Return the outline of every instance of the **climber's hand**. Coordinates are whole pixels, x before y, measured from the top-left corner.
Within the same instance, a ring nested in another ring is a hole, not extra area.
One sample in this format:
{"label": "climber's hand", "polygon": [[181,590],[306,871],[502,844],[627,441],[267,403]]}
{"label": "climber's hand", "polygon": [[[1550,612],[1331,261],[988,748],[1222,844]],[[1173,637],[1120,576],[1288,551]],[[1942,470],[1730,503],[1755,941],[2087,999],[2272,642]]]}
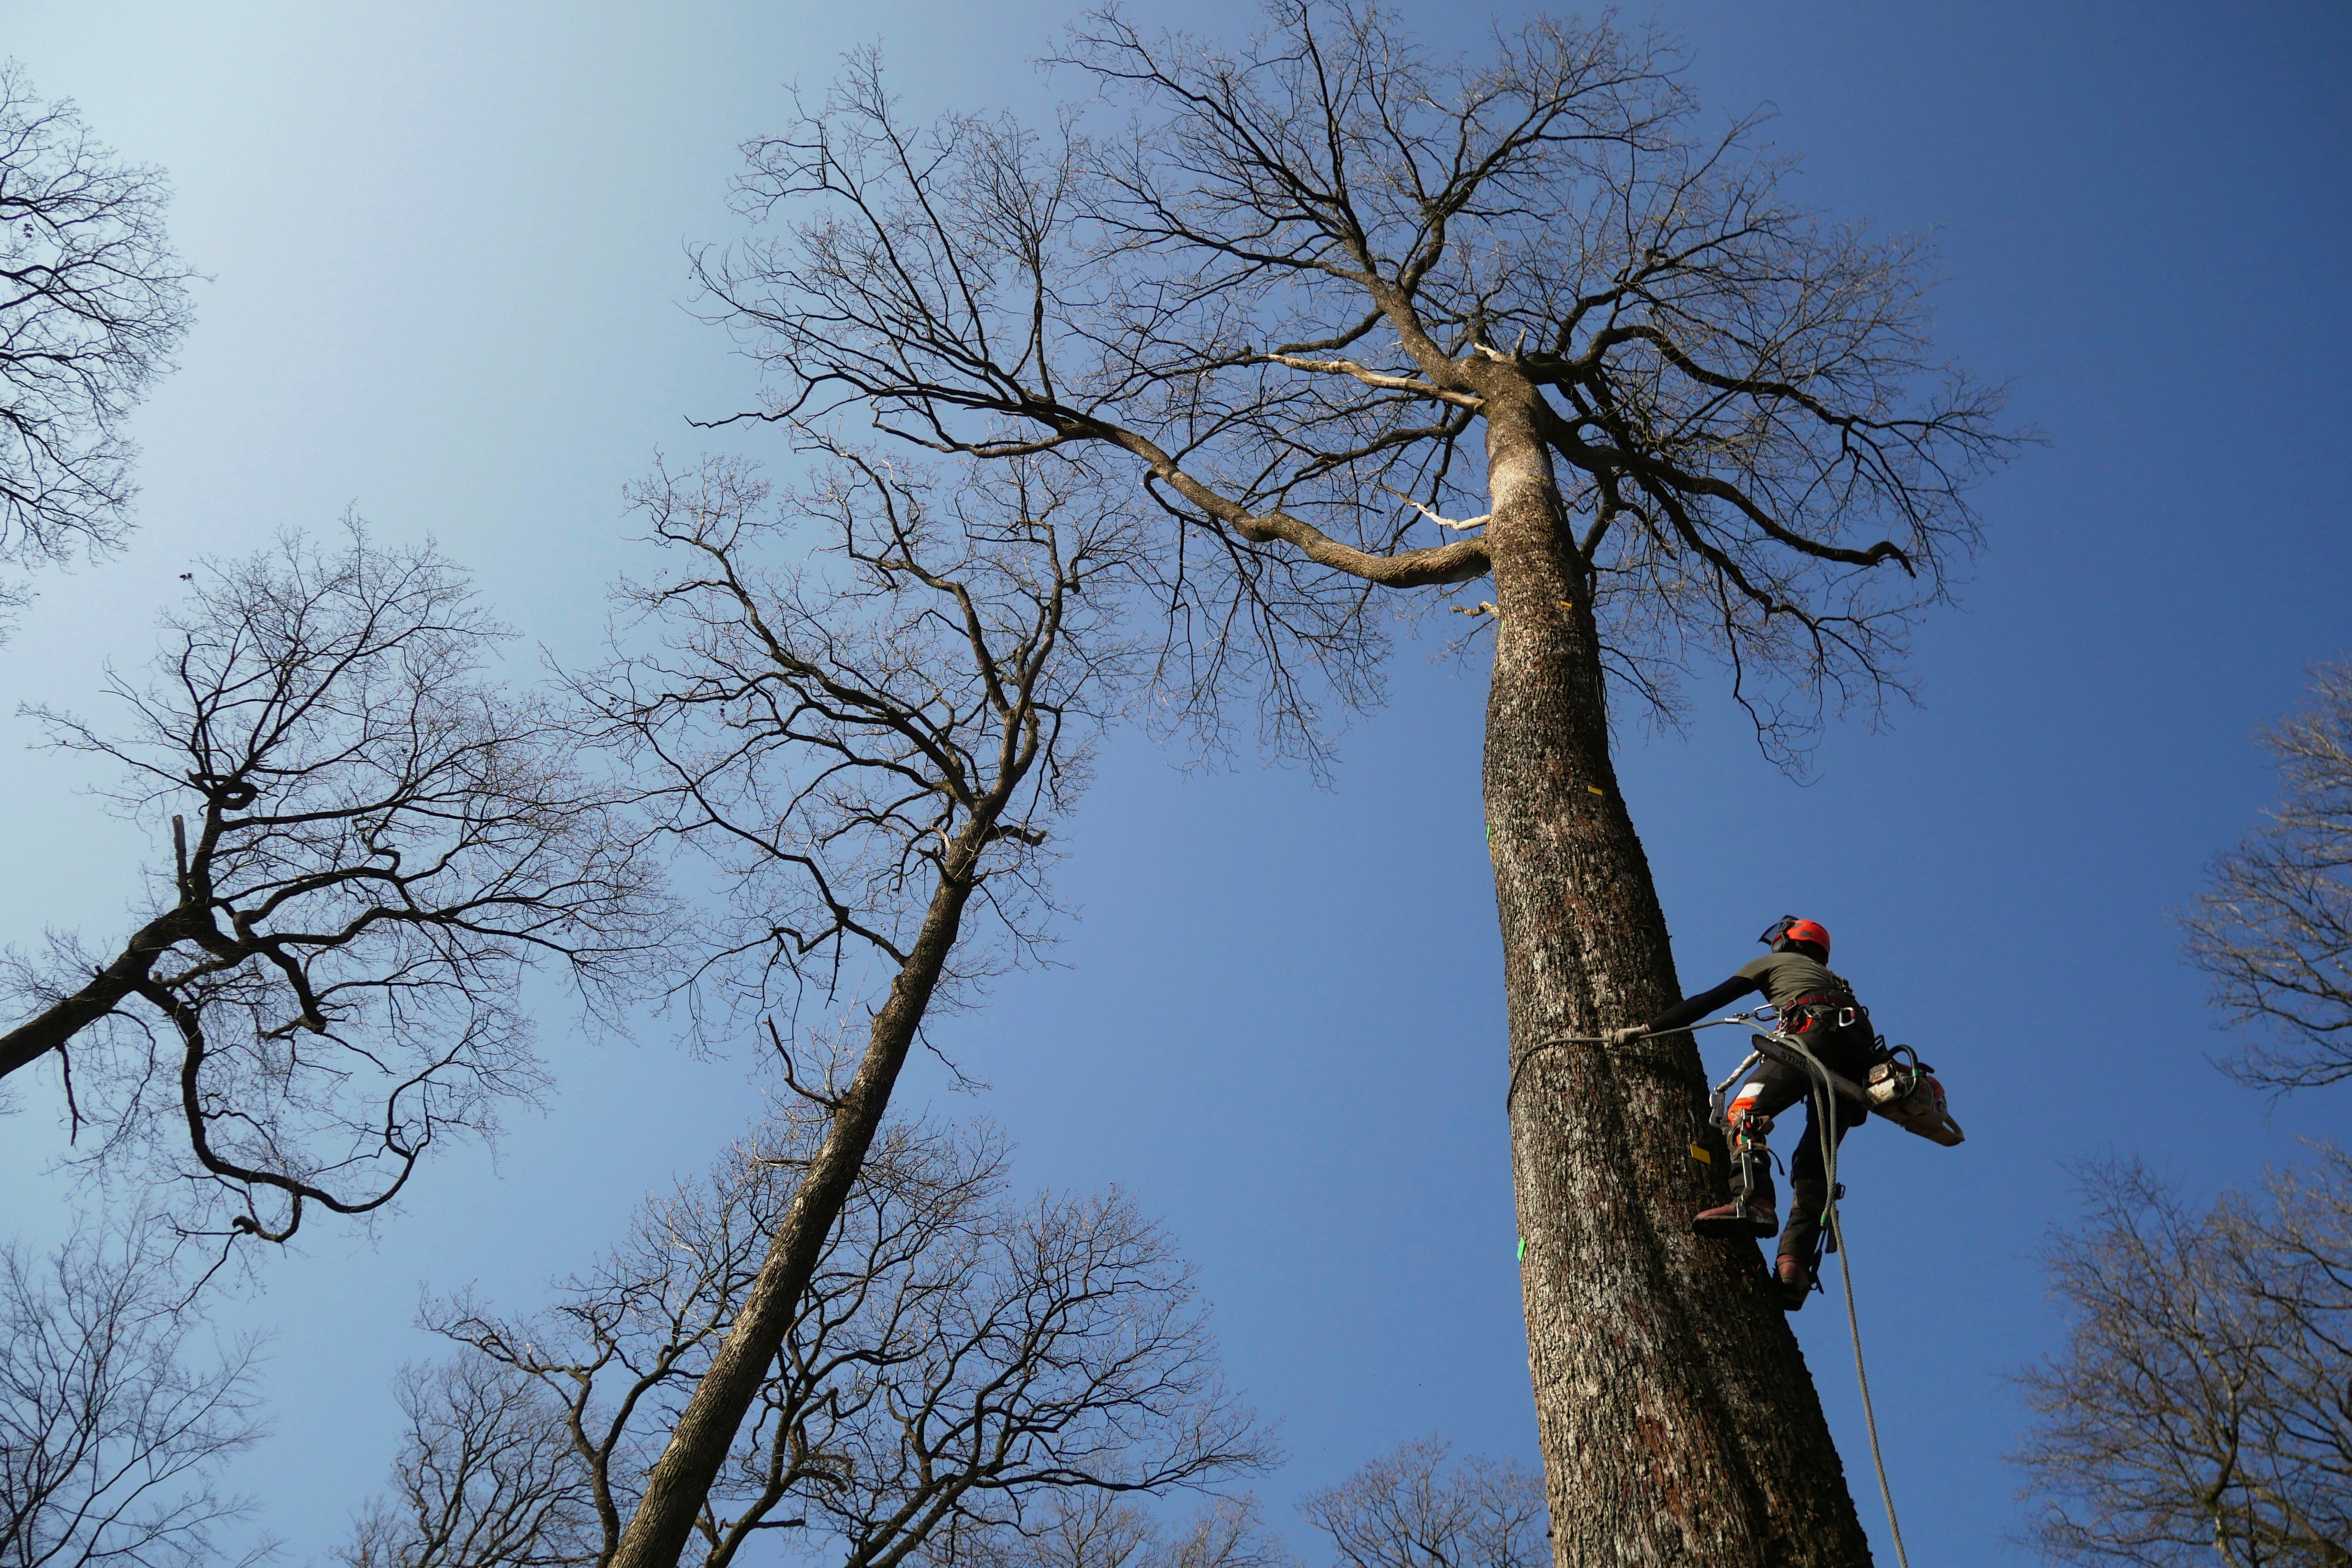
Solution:
{"label": "climber's hand", "polygon": [[1647,1025],[1631,1025],[1608,1031],[1604,1037],[1611,1047],[1622,1047],[1648,1035]]}

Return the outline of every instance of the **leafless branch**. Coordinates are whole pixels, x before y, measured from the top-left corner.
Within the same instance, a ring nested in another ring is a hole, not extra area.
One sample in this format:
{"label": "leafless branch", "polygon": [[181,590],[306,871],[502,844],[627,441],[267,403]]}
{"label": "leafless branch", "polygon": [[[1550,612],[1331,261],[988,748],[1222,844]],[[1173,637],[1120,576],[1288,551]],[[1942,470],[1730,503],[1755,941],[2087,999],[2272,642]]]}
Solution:
{"label": "leafless branch", "polygon": [[142,1224],[112,1239],[77,1239],[47,1259],[30,1259],[13,1243],[0,1243],[0,1559],[22,1568],[95,1568],[126,1563],[158,1568],[198,1568],[230,1561],[244,1568],[268,1554],[266,1542],[237,1556],[220,1532],[250,1516],[252,1503],[217,1489],[218,1471],[259,1436],[251,1341],[232,1342],[207,1357],[191,1340],[197,1322],[174,1308],[175,1285],[153,1226]]}
{"label": "leafless branch", "polygon": [[2053,1291],[2072,1319],[2067,1349],[2021,1379],[2042,1425],[2019,1454],[2039,1503],[2035,1542],[2062,1562],[2138,1563],[2161,1568],[2215,1563],[2320,1568],[2352,1557],[2352,1160],[2326,1148],[2314,1164],[2273,1175],[2262,1197],[2227,1193],[2210,1211],[2197,1214],[2137,1163],[2091,1166],[2083,1178],[2090,1213],[2083,1234],[2055,1237],[2046,1254]]}
{"label": "leafless branch", "polygon": [[543,1080],[515,989],[534,963],[561,967],[593,1016],[608,1018],[637,987],[670,928],[651,855],[618,829],[612,791],[583,771],[555,736],[559,717],[548,697],[511,692],[486,668],[505,634],[475,603],[466,580],[434,550],[383,548],[353,523],[342,550],[326,553],[294,535],[250,560],[205,565],[187,607],[167,618],[165,647],[146,680],[110,680],[124,721],[107,728],[37,708],[56,745],[120,763],[126,774],[111,799],[134,820],[174,821],[173,859],[149,876],[151,907],[127,941],[99,956],[60,938],[45,962],[18,958],[10,975],[29,1014],[0,1037],[0,1073],[76,1054],[77,1100],[107,1137],[75,1156],[104,1173],[142,1148],[195,1194],[186,1224],[284,1240],[311,1205],[357,1215],[389,1201],[436,1139],[493,1130],[499,1102],[536,1093]]}
{"label": "leafless branch", "polygon": [[1120,621],[1148,563],[1131,514],[1099,510],[1066,459],[1030,458],[938,488],[924,472],[806,436],[824,470],[809,489],[772,510],[770,488],[750,467],[710,459],[688,476],[660,475],[635,497],[672,570],[622,588],[614,660],[573,682],[629,774],[656,837],[696,853],[715,878],[731,913],[702,934],[712,955],[680,987],[707,1027],[719,1033],[810,999],[835,1007],[904,969],[950,848],[967,834],[976,853],[970,891],[992,919],[961,933],[937,1005],[1043,942],[1050,826],[1086,784],[1097,727],[1125,700],[1138,656]]}
{"label": "leafless branch", "polygon": [[171,251],[163,220],[169,190],[161,170],[126,163],[89,134],[70,100],[39,100],[15,62],[0,61],[0,558],[22,566],[103,552],[116,545],[128,527],[134,450],[121,432],[125,418],[152,382],[165,373],[191,317],[184,286],[192,276]]}
{"label": "leafless branch", "polygon": [[2352,1076],[2352,661],[2315,667],[2310,703],[2263,737],[2282,775],[2283,799],[2267,826],[2212,863],[2206,889],[2182,918],[2189,956],[2212,980],[2214,1003],[2231,1022],[2259,1031],[2227,1067],[2245,1082],[2279,1091],[2333,1083]]}
{"label": "leafless branch", "polygon": [[535,1378],[487,1357],[466,1356],[435,1366],[404,1368],[395,1388],[405,1427],[393,1497],[373,1499],[356,1517],[352,1534],[334,1555],[350,1568],[460,1568],[476,1564],[516,1568],[565,1568],[596,1562],[590,1488],[568,1438],[565,1406]]}

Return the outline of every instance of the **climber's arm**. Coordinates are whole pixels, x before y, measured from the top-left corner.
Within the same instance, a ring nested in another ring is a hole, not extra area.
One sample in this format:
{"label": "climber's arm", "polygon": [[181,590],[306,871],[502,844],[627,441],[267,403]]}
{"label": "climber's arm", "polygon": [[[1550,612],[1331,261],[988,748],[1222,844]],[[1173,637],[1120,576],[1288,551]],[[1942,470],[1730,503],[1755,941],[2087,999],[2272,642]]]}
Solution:
{"label": "climber's arm", "polygon": [[1676,1004],[1643,1025],[1631,1026],[1615,1032],[1612,1038],[1615,1044],[1645,1035],[1664,1034],[1688,1027],[1709,1013],[1727,1006],[1745,995],[1763,990],[1762,980],[1736,974],[1717,986]]}

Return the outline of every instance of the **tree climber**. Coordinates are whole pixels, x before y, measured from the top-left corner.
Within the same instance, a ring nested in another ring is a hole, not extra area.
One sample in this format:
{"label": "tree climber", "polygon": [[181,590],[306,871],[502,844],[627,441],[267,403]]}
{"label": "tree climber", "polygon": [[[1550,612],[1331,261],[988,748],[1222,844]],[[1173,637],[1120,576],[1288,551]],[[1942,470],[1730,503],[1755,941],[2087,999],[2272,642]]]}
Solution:
{"label": "tree climber", "polygon": [[[1745,1195],[1696,1215],[1693,1227],[1702,1236],[1780,1237],[1775,1273],[1784,1310],[1799,1310],[1811,1287],[1829,1193],[1812,1079],[1801,1068],[1768,1059],[1741,1087],[1727,1112],[1727,1142],[1744,1177]],[[1761,991],[1778,1014],[1778,1030],[1795,1037],[1829,1069],[1859,1083],[1882,1055],[1866,1010],[1854,999],[1852,987],[1827,967],[1831,936],[1820,923],[1786,915],[1759,937],[1772,951],[1739,968],[1730,979],[1667,1010],[1647,1023],[1612,1031],[1611,1045],[1684,1028],[1747,994]],[[1789,1163],[1793,1205],[1788,1228],[1780,1230],[1766,1139],[1775,1115],[1802,1100],[1807,1105],[1807,1127]],[[1868,1117],[1863,1105],[1831,1099],[1834,1142]]]}

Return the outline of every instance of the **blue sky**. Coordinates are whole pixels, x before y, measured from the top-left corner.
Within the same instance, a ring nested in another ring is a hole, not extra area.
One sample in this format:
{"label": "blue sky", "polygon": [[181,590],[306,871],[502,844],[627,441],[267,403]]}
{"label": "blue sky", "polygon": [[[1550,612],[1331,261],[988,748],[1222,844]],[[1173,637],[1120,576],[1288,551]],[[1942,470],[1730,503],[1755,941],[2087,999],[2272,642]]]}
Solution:
{"label": "blue sky", "polygon": [[[1940,343],[1982,374],[2015,379],[2017,413],[2048,436],[1981,490],[1990,546],[1960,599],[1916,639],[1920,708],[1831,731],[1803,785],[1760,761],[1720,692],[1703,688],[1687,735],[1631,740],[1620,771],[1664,894],[1685,986],[1711,984],[1784,910],[1824,920],[1881,1023],[1942,1068],[1970,1142],[1953,1152],[1875,1128],[1848,1145],[1848,1215],[1887,1459],[1918,1568],[2010,1557],[2020,1407],[2006,1373],[2055,1342],[2032,1248],[2070,1209],[2068,1160],[2138,1151],[2202,1194],[2331,1131],[2340,1093],[2268,1106],[2205,1064],[2218,1037],[2168,923],[2209,856],[2251,826],[2274,789],[2252,733],[2297,700],[2305,664],[2352,649],[2352,533],[2344,524],[2348,13],[2336,6],[1677,5],[1654,13],[1694,46],[1693,79],[1716,113],[1778,105],[1773,140],[1802,159],[1801,193],[1837,211],[1941,236]],[[207,280],[181,370],[141,412],[142,528],[123,559],[51,580],[0,657],[0,698],[86,705],[102,661],[139,662],[188,562],[357,509],[394,538],[436,534],[509,620],[559,653],[586,647],[628,546],[618,492],[654,456],[707,444],[684,420],[741,406],[751,374],[690,311],[682,247],[737,232],[723,198],[739,142],[781,122],[782,83],[823,84],[843,50],[877,37],[917,107],[1038,106],[1052,88],[1025,64],[1066,14],[1058,5],[884,3],[861,5],[0,5],[0,45],[130,156],[170,168],[177,242]],[[1187,775],[1136,738],[1117,744],[1072,836],[1065,968],[1014,977],[940,1040],[991,1091],[957,1097],[920,1068],[908,1102],[995,1118],[1019,1142],[1024,1179],[1063,1187],[1125,1184],[1199,1260],[1234,1378],[1285,1430],[1293,1462],[1263,1488],[1276,1508],[1412,1435],[1533,1459],[1503,1121],[1499,973],[1477,793],[1480,679],[1403,646],[1388,708],[1354,722],[1331,790],[1284,769]],[[758,1109],[745,1065],[666,1044],[572,1046],[551,1024],[562,1097],[488,1155],[446,1159],[373,1241],[321,1236],[227,1315],[274,1331],[275,1437],[243,1472],[299,1562],[325,1550],[390,1457],[390,1370],[434,1348],[409,1325],[419,1288],[467,1285],[517,1307],[612,1235],[638,1192],[703,1164]],[[31,752],[0,776],[6,941],[119,931],[145,843],[79,795],[74,764]],[[37,1092],[6,1123],[0,1181],[25,1234],[61,1226],[49,1107]],[[1877,1524],[1842,1317],[1819,1300],[1797,1322],[1864,1511]],[[1213,0],[1182,8],[1188,26],[1237,31],[1246,8]],[[1418,2],[1400,8],[1433,30],[1473,10]]]}

